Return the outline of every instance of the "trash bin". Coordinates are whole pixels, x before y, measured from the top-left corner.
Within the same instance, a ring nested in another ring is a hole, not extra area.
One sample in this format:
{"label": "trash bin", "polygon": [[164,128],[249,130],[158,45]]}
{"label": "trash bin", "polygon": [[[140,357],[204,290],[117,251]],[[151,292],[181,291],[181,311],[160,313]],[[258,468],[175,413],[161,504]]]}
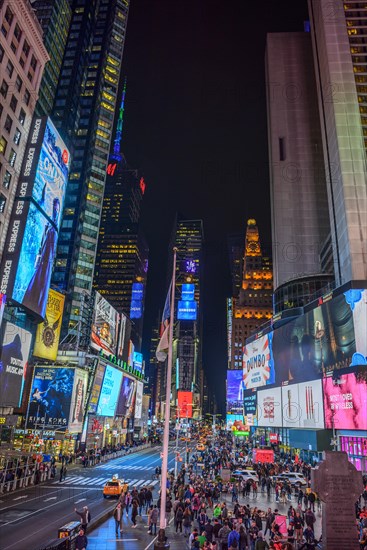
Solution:
{"label": "trash bin", "polygon": [[75,521],[67,523],[58,530],[58,539],[68,539],[68,543],[67,546],[68,550],[73,550],[75,547],[75,540],[78,535],[81,525],[79,521]]}

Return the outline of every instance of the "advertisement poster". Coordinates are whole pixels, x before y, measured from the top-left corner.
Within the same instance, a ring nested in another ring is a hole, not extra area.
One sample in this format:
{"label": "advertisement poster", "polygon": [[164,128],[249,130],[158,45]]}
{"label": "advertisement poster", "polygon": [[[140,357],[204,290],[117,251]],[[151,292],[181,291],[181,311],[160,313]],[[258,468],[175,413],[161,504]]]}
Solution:
{"label": "advertisement poster", "polygon": [[128,365],[132,367],[133,367],[134,359],[134,352],[135,348],[133,343],[130,339],[129,344],[129,348],[128,361]]}
{"label": "advertisement poster", "polygon": [[143,357],[142,353],[138,352],[134,352],[133,357],[133,368],[139,372],[140,373],[142,373],[143,369]]}
{"label": "advertisement poster", "polygon": [[179,418],[192,418],[193,393],[191,392],[182,391],[178,391],[178,412],[177,414]]}
{"label": "advertisement poster", "polygon": [[102,295],[96,292],[91,335],[91,347],[98,351],[103,350],[113,355],[116,355],[118,336],[118,325],[119,317],[117,312]]}
{"label": "advertisement poster", "polygon": [[135,411],[134,418],[137,419],[141,419],[142,415],[143,395],[143,383],[137,380],[136,385],[136,394],[135,407]]}
{"label": "advertisement poster", "polygon": [[134,401],[136,385],[136,381],[128,376],[124,374],[123,378],[121,390],[118,401],[118,404],[116,414],[120,416],[128,417],[132,416],[133,412]]}
{"label": "advertisement poster", "polygon": [[74,382],[75,369],[71,368],[53,367],[35,367],[29,403],[27,423],[27,428],[31,429],[47,427],[59,430],[66,430],[68,426]]}
{"label": "advertisement poster", "polygon": [[250,389],[275,383],[275,378],[274,363],[272,350],[272,346],[273,332],[255,340],[244,347],[243,360],[243,389]]}
{"label": "advertisement poster", "polygon": [[132,295],[130,309],[130,319],[139,319],[142,317],[143,311],[144,287],[143,283],[132,283]]}
{"label": "advertisement poster", "polygon": [[274,387],[276,388],[260,390],[257,393],[257,397],[258,403],[257,412],[258,426],[267,427],[267,426],[282,427],[282,393],[280,387]]}
{"label": "advertisement poster", "polygon": [[331,377],[324,378],[323,383],[324,396],[325,428],[330,429],[334,428],[336,429],[367,430],[367,386],[366,379],[360,375],[352,373],[351,374],[343,375],[336,380]]}
{"label": "advertisement poster", "polygon": [[107,364],[100,394],[97,410],[98,415],[111,417],[114,416],[119,396],[123,373],[119,370]]}
{"label": "advertisement poster", "polygon": [[4,322],[1,327],[0,338],[1,338],[0,357],[0,401],[2,407],[20,407],[22,396],[26,374],[32,336],[31,333],[9,322]]}
{"label": "advertisement poster", "polygon": [[178,302],[177,315],[177,319],[180,320],[186,320],[195,321],[197,318],[197,305],[196,301],[186,301],[180,300]]}
{"label": "advertisement poster", "polygon": [[126,347],[128,345],[127,334],[127,317],[122,313],[120,314],[119,333],[119,338],[118,343],[117,356],[122,359],[126,360],[127,356]]}
{"label": "advertisement poster", "polygon": [[332,371],[336,368],[348,367],[351,363],[353,355],[356,351],[352,311],[346,300],[344,295],[339,295],[326,302],[274,331],[273,342],[273,354],[276,372],[276,384],[287,382],[304,382],[318,378],[324,373]]}
{"label": "advertisement poster", "polygon": [[63,312],[65,297],[64,295],[51,289],[49,291],[44,321],[38,325],[33,353],[34,356],[53,361],[56,360],[61,329]]}
{"label": "advertisement poster", "polygon": [[318,429],[324,429],[322,384],[320,379],[304,383],[288,385],[282,387],[283,419],[283,427],[309,428]]}
{"label": "advertisement poster", "polygon": [[227,413],[226,418],[226,423],[227,429],[232,430],[232,428],[235,424],[236,423],[244,424],[244,419],[242,414],[231,414]]}
{"label": "advertisement poster", "polygon": [[246,390],[244,393],[243,408],[244,416],[246,424],[250,426],[257,426],[257,392],[253,390]]}
{"label": "advertisement poster", "polygon": [[74,433],[79,433],[82,431],[84,414],[85,410],[85,405],[87,393],[88,381],[88,371],[80,369],[76,369],[75,371],[73,392],[72,394],[70,414],[69,423],[69,432]]}
{"label": "advertisement poster", "polygon": [[242,370],[227,370],[227,412],[238,413],[243,414],[243,403],[244,395],[243,378],[243,374]]}
{"label": "advertisement poster", "polygon": [[355,353],[352,360],[352,365],[367,365],[367,340],[366,336],[367,332],[367,289],[351,289],[344,293],[346,300],[352,311],[354,327],[356,352]]}
{"label": "advertisement poster", "polygon": [[99,363],[96,368],[94,380],[92,387],[91,394],[89,402],[88,411],[90,413],[96,413],[97,411],[98,403],[100,395],[104,377],[105,371],[105,365]]}

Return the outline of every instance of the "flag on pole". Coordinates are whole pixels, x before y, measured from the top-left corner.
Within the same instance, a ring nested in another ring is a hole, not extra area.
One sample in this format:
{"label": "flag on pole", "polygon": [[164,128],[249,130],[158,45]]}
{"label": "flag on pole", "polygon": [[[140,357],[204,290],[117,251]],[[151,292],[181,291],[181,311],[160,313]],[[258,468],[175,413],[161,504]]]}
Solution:
{"label": "flag on pole", "polygon": [[156,357],[159,362],[164,362],[168,356],[169,340],[170,311],[170,307],[172,286],[172,280],[167,294],[167,295],[163,312],[161,325],[160,330],[160,339],[157,348],[156,353]]}

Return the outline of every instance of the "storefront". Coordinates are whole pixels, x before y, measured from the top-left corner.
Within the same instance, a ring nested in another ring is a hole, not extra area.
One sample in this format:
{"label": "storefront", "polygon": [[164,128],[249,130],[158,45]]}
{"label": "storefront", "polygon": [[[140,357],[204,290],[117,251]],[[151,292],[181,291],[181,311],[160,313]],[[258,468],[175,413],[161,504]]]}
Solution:
{"label": "storefront", "polygon": [[367,472],[367,437],[363,437],[361,431],[350,431],[340,430],[337,432],[338,440],[338,448],[342,451],[346,452],[348,456],[349,461],[354,464],[357,470],[363,472]]}
{"label": "storefront", "polygon": [[23,429],[14,429],[14,449],[28,453],[38,453],[47,454],[57,457],[60,453],[69,455],[76,452],[78,435],[54,431],[52,430],[26,430],[26,434]]}

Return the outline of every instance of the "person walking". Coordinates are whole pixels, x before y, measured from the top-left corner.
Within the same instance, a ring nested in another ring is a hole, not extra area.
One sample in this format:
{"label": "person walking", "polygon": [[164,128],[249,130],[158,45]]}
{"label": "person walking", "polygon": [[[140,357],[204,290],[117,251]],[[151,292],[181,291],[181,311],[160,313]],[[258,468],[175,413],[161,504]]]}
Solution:
{"label": "person walking", "polygon": [[133,522],[132,528],[136,528],[137,527],[136,518],[138,515],[138,500],[134,498],[132,502],[132,507],[131,518],[132,524]]}
{"label": "person walking", "polygon": [[152,510],[151,513],[150,518],[151,530],[151,534],[155,536],[157,532],[157,525],[159,513],[159,511],[157,507],[157,505],[154,505]]}
{"label": "person walking", "polygon": [[80,516],[80,518],[81,526],[85,534],[87,531],[87,527],[91,519],[91,515],[88,506],[84,506],[82,510],[83,511],[78,511],[76,507],[74,509],[76,514]]}
{"label": "person walking", "polygon": [[186,507],[183,516],[183,521],[184,537],[189,537],[190,535],[192,524],[192,514],[189,507]]}
{"label": "person walking", "polygon": [[183,510],[181,506],[178,506],[176,510],[175,516],[176,530],[176,534],[178,531],[179,528],[181,534],[182,532],[183,515],[184,516]]}
{"label": "person walking", "polygon": [[264,539],[264,535],[262,531],[259,531],[258,533],[258,537],[255,543],[255,550],[265,550],[269,549],[269,547],[268,542]]}
{"label": "person walking", "polygon": [[124,534],[123,533],[122,525],[123,515],[123,509],[121,503],[122,502],[118,502],[116,506],[113,514],[115,521],[115,525],[116,537],[118,534],[118,528],[120,531],[120,535]]}

